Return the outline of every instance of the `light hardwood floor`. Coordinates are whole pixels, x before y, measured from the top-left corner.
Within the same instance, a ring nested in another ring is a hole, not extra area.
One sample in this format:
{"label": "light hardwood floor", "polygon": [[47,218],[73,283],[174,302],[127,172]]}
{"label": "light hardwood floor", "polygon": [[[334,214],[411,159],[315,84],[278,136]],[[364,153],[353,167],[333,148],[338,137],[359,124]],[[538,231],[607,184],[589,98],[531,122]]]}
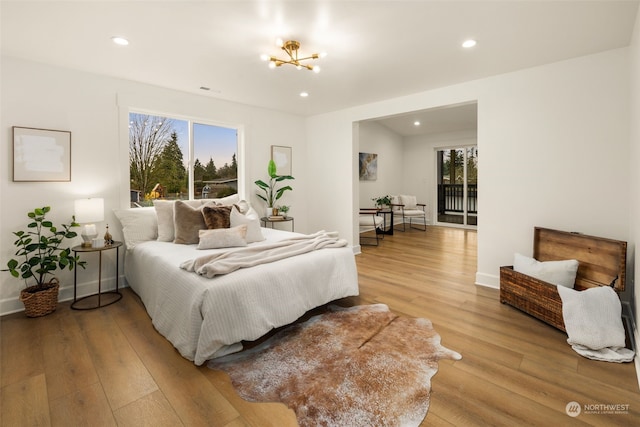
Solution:
{"label": "light hardwood floor", "polygon": [[[640,425],[640,397],[634,365],[590,361],[577,355],[566,343],[566,335],[508,306],[500,304],[497,290],[475,287],[476,255],[476,232],[430,226],[427,232],[411,231],[386,237],[379,247],[365,247],[357,258],[361,296],[340,301],[344,305],[383,302],[400,315],[430,318],[446,346],[461,353],[462,361],[442,360],[432,382],[431,406],[423,426],[554,425]],[[194,365],[180,356],[167,341],[154,330],[141,302],[130,289],[125,289],[123,299],[117,304],[97,310],[80,312],[69,310],[69,303],[61,303],[54,314],[39,319],[27,319],[20,313],[1,318],[1,408],[2,426],[221,426],[295,426],[295,416],[280,403],[246,403],[236,395],[225,374]],[[571,401],[592,405],[614,404],[629,405],[625,414],[582,413],[574,419],[565,414],[565,407]]]}

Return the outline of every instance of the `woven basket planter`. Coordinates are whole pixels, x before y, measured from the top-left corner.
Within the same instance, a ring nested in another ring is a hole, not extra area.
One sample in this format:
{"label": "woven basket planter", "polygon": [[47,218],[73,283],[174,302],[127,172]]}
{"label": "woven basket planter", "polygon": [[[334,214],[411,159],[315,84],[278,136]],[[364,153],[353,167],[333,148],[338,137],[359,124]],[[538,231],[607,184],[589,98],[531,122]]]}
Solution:
{"label": "woven basket planter", "polygon": [[23,303],[25,307],[25,313],[27,317],[39,317],[47,315],[55,311],[57,307],[58,302],[59,282],[57,278],[54,278],[44,286],[49,286],[44,290],[33,292],[39,287],[35,286],[31,286],[21,291],[20,295],[20,299]]}

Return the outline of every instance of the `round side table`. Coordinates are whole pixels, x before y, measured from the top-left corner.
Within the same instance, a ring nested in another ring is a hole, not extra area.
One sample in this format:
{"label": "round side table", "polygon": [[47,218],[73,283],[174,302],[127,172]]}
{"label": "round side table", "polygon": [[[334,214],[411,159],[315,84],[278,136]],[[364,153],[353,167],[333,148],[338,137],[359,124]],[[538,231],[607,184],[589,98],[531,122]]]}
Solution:
{"label": "round side table", "polygon": [[[88,310],[95,309],[115,303],[121,299],[122,295],[119,291],[119,248],[123,243],[116,241],[111,244],[99,248],[87,247],[80,245],[73,247],[74,256],[80,253],[98,252],[99,256],[98,277],[98,293],[78,298],[77,297],[77,273],[78,267],[76,266],[74,272],[74,296],[71,308],[77,310]],[[116,289],[113,291],[102,291],[101,285],[102,267],[102,253],[111,249],[116,249]]]}
{"label": "round side table", "polygon": [[291,222],[291,230],[293,233],[294,229],[294,218],[290,216],[286,216],[288,217],[281,217],[277,219],[266,217],[262,217],[261,220],[262,223],[265,228],[269,222],[271,224],[271,228],[274,228],[274,224],[279,223],[287,222]]}

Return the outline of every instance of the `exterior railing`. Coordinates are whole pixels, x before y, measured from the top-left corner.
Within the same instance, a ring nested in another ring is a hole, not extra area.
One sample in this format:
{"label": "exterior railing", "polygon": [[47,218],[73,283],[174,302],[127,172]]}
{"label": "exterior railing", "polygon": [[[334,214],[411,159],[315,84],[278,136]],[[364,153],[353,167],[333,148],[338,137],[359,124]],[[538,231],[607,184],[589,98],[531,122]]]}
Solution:
{"label": "exterior railing", "polygon": [[[438,187],[438,213],[451,212],[464,212],[464,184],[440,184]],[[467,212],[473,214],[477,214],[477,184],[467,184]]]}

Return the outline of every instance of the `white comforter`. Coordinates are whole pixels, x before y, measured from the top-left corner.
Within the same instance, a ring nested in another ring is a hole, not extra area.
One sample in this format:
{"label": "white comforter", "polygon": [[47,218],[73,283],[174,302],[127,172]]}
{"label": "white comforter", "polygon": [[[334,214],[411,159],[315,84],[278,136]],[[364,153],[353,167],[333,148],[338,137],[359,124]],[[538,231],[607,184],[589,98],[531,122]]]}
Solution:
{"label": "white comforter", "polygon": [[[210,359],[241,349],[240,341],[257,339],[272,329],[291,323],[311,309],[337,299],[358,294],[357,274],[353,252],[350,247],[322,249],[271,263],[254,266],[210,279],[178,268],[182,262],[210,253],[222,252],[227,249],[197,250],[195,245],[178,245],[166,242],[150,241],[139,244],[127,252],[125,263],[125,276],[129,285],[142,299],[156,329],[171,342],[181,355],[199,365]],[[250,245],[264,245],[290,237],[293,233],[263,228],[262,232],[268,240]]]}

